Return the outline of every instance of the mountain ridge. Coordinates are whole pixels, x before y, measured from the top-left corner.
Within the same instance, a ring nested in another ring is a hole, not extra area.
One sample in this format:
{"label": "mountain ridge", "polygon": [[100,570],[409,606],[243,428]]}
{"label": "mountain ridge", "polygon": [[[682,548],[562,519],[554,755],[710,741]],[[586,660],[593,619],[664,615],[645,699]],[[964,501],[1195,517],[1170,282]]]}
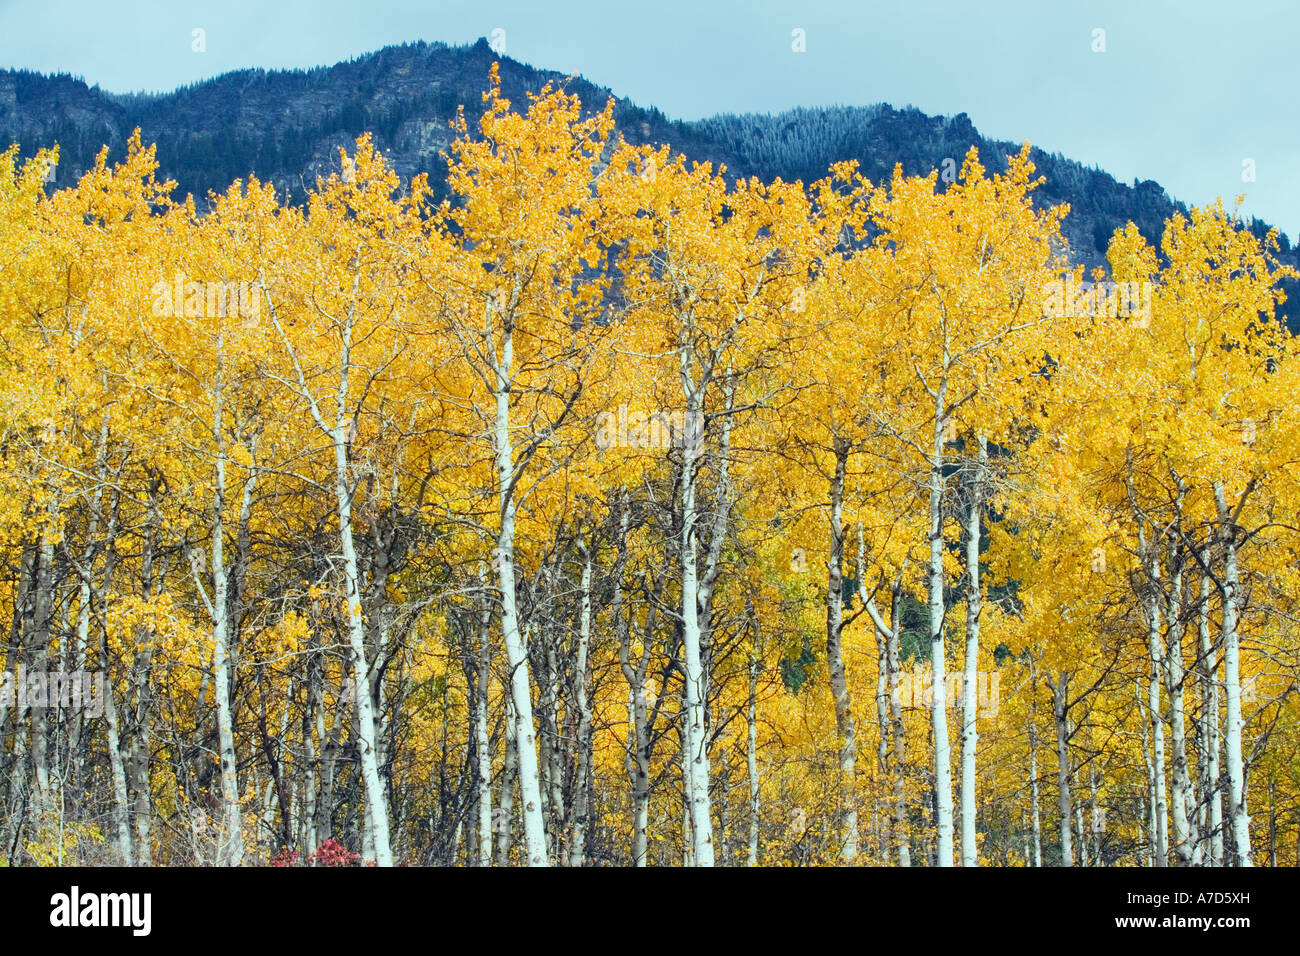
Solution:
{"label": "mountain ridge", "polygon": [[[496,53],[484,37],[470,45],[419,42],[390,46],[331,65],[302,70],[239,69],[167,92],[110,93],[67,74],[49,76],[24,70],[0,70],[0,147],[17,141],[24,156],[58,141],[61,152],[56,184],[73,183],[104,144],[117,159],[137,126],[145,143],[156,143],[161,177],[177,180],[179,194],[192,193],[198,201],[253,173],[297,202],[310,184],[336,167],[338,147],[351,148],[356,136],[366,129],[404,180],[423,171],[439,189],[446,162],[441,155],[453,138],[449,123],[462,104],[470,121],[480,115],[491,63],[498,62],[503,93],[517,104],[549,82],[579,96],[586,111],[600,109],[612,97],[617,128],[632,143],[665,143],[691,160],[725,164],[730,175],[810,183],[824,176],[831,162],[857,158],[862,173],[876,183],[888,178],[897,162],[907,175],[956,170],[972,144],[991,173],[1005,169],[1005,157],[1021,144],[982,137],[966,113],[933,117],[910,106],[898,110],[890,105],[803,107],[775,114],[719,114],[696,121],[672,120],[655,107],[642,107],[581,76],[537,68]],[[1071,204],[1063,228],[1073,259],[1089,267],[1103,264],[1105,245],[1114,229],[1132,220],[1151,243],[1158,242],[1166,218],[1188,209],[1152,180],[1123,184],[1104,171],[1034,147],[1032,157],[1045,182],[1034,194],[1038,205]],[[1286,235],[1280,233],[1281,261],[1300,265]],[[1261,238],[1270,227],[1254,217],[1243,224]]]}

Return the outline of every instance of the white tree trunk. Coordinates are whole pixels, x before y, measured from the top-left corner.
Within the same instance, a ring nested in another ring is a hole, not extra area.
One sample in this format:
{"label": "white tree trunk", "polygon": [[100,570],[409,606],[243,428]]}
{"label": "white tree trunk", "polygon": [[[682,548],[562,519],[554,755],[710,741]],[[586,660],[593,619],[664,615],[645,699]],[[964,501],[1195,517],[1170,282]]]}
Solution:
{"label": "white tree trunk", "polygon": [[218,379],[214,408],[214,435],[217,451],[213,505],[211,556],[213,588],[212,615],[214,649],[213,654],[213,689],[217,722],[222,815],[215,862],[219,866],[238,866],[242,862],[243,845],[236,758],[233,739],[233,724],[230,706],[230,670],[228,604],[228,579],[224,561],[224,518],[227,461],[224,441],[221,385]]}
{"label": "white tree trunk", "polygon": [[506,738],[504,764],[500,782],[498,805],[493,811],[493,829],[497,837],[496,850],[498,867],[509,865],[512,842],[512,826],[515,783],[518,771],[517,749],[515,736],[518,724],[515,718],[513,696],[508,687],[505,697],[506,713]]}
{"label": "white tree trunk", "polygon": [[1089,831],[1092,837],[1091,860],[1094,866],[1101,864],[1101,845],[1105,822],[1104,811],[1099,813],[1098,804],[1098,788],[1094,764],[1089,763],[1089,774],[1090,799],[1089,808]]}
{"label": "white tree trunk", "polygon": [[349,441],[348,392],[351,356],[352,319],[350,313],[343,331],[337,403],[337,416],[331,434],[335,455],[335,487],[348,614],[349,636],[358,724],[358,747],[366,804],[367,838],[373,842],[374,862],[382,868],[392,865],[385,797],[379,776],[376,752],[376,726],[365,641],[366,634],[352,516],[352,492],[349,486]]}
{"label": "white tree trunk", "polygon": [[373,841],[374,862],[381,867],[392,866],[386,806],[378,770],[375,719],[365,643],[365,631],[351,509],[351,494],[348,485],[347,423],[341,417],[334,429],[336,496],[339,523],[346,599],[348,607],[349,639],[358,722],[358,747],[366,804],[367,839]]}
{"label": "white tree trunk", "polygon": [[1165,773],[1165,747],[1164,724],[1161,702],[1161,677],[1164,666],[1162,645],[1160,633],[1161,621],[1160,601],[1157,595],[1161,577],[1157,540],[1153,540],[1148,549],[1144,532],[1139,532],[1140,552],[1148,562],[1149,581],[1142,601],[1146,608],[1148,631],[1148,652],[1150,668],[1148,683],[1148,715],[1151,725],[1151,748],[1152,758],[1151,779],[1153,783],[1153,849],[1156,867],[1168,866],[1167,832],[1168,824]]}
{"label": "white tree trunk", "polygon": [[842,577],[844,535],[842,523],[843,496],[848,454],[847,445],[837,441],[835,470],[831,485],[830,520],[830,550],[826,604],[827,659],[830,685],[833,694],[837,734],[840,745],[838,766],[839,836],[838,856],[843,863],[851,863],[856,858],[858,847],[855,774],[856,760],[856,738],[849,691],[842,654],[843,600]]}
{"label": "white tree trunk", "polygon": [[1239,644],[1238,621],[1240,612],[1239,575],[1236,546],[1236,529],[1234,517],[1227,504],[1224,487],[1221,481],[1216,481],[1214,488],[1219,522],[1220,539],[1224,552],[1222,631],[1226,709],[1225,745],[1229,795],[1228,813],[1237,866],[1253,866],[1249,832],[1249,820],[1246,810],[1242,738],[1243,722],[1239,668]]}
{"label": "white tree trunk", "polygon": [[[859,574],[860,597],[877,630],[885,636],[885,662],[890,700],[890,733],[893,743],[893,783],[891,831],[900,867],[910,867],[910,831],[905,798],[905,742],[900,689],[899,636],[900,621],[899,604],[902,576],[901,570],[891,592],[890,622],[886,625],[865,586],[865,573]],[[860,545],[859,568],[865,569],[865,559]]]}
{"label": "white tree trunk", "polygon": [[1058,762],[1058,783],[1061,855],[1061,866],[1072,867],[1074,862],[1072,834],[1073,818],[1070,786],[1071,764],[1068,746],[1069,737],[1068,718],[1068,673],[1062,672],[1052,685]]}
{"label": "white tree trunk", "polygon": [[1029,717],[1030,773],[1032,845],[1032,865],[1037,868],[1042,868],[1042,840],[1037,751],[1038,747],[1037,726],[1037,684],[1034,660],[1030,658],[1030,683],[1031,703]]}
{"label": "white tree trunk", "polygon": [[1076,839],[1078,847],[1079,862],[1078,865],[1084,867],[1088,866],[1087,846],[1084,823],[1084,809],[1081,804],[1075,807],[1076,829]]}
{"label": "white tree trunk", "polygon": [[500,504],[500,523],[494,560],[497,570],[502,609],[502,628],[509,672],[509,689],[514,708],[516,754],[526,848],[529,866],[549,866],[542,808],[536,737],[534,724],[527,650],[521,632],[517,605],[515,561],[515,472],[510,424],[510,377],[513,360],[513,334],[507,329],[504,335],[501,357],[496,369],[494,446]]}
{"label": "white tree trunk", "polygon": [[[307,858],[318,848],[317,834],[317,740],[323,740],[323,735],[317,730],[322,726],[321,715],[323,688],[318,672],[309,664],[309,677],[306,683],[307,709],[302,724],[304,777],[299,792],[301,799],[301,809],[299,813],[299,843],[302,855]],[[318,641],[313,636],[311,645],[313,657],[318,651]]]}
{"label": "white tree trunk", "polygon": [[475,716],[474,741],[477,763],[478,842],[477,847],[477,866],[489,866],[492,861],[492,800],[491,781],[492,759],[488,722],[488,707],[490,699],[491,657],[490,632],[490,605],[486,595],[486,575],[480,567],[480,583],[484,591],[478,624],[477,701]]}
{"label": "white tree trunk", "polygon": [[1178,866],[1191,866],[1195,841],[1189,809],[1195,805],[1191,785],[1187,756],[1183,690],[1183,625],[1181,621],[1181,596],[1182,590],[1181,571],[1175,566],[1171,570],[1166,618],[1167,650],[1164,670],[1170,709],[1170,742],[1172,751],[1171,796],[1172,824],[1175,856]]}
{"label": "white tree trunk", "polygon": [[584,548],[585,557],[581,581],[581,598],[578,647],[575,656],[573,686],[573,692],[579,715],[576,747],[577,757],[574,782],[574,802],[570,832],[569,865],[576,867],[584,864],[589,810],[588,784],[591,771],[592,748],[592,712],[587,689],[588,654],[591,634],[593,548]]}
{"label": "white tree trunk", "polygon": [[750,657],[748,694],[746,712],[747,742],[746,746],[749,822],[747,853],[747,865],[754,868],[758,863],[759,838],[760,786],[757,762],[757,722],[756,703],[759,668],[759,622],[755,619],[755,645]]}
{"label": "white tree trunk", "polygon": [[[41,674],[48,669],[52,634],[54,595],[54,529],[57,525],[58,505],[54,499],[48,503],[48,520],[44,525],[40,534],[34,588],[32,632],[28,635],[33,647],[31,669]],[[28,712],[31,740],[30,751],[34,774],[34,784],[30,796],[30,815],[40,824],[43,813],[54,806],[53,778],[51,773],[49,743],[52,720],[49,709],[43,706],[30,707]],[[62,803],[62,794],[57,802]]]}
{"label": "white tree trunk", "polygon": [[[630,506],[625,496],[621,494],[619,506],[619,553],[615,563],[612,614],[619,643],[620,666],[628,685],[628,704],[629,726],[627,749],[627,766],[632,792],[632,837],[631,854],[634,867],[643,867],[647,865],[650,768],[646,681],[646,672],[650,659],[649,649],[644,647],[634,666],[631,660],[630,613],[624,608],[625,598],[623,578],[626,561]],[[655,606],[652,602],[647,611],[646,636],[648,642],[653,632]],[[665,580],[666,570],[661,568],[657,577],[660,584]]]}
{"label": "white tree trunk", "polygon": [[[682,835],[682,866],[686,868],[695,867],[695,849],[692,822],[692,806],[688,787],[684,787],[680,804]],[[681,736],[681,757],[683,765],[687,764],[687,756],[691,751],[689,726],[687,722],[687,710],[683,705],[679,711],[678,718],[679,732]],[[683,772],[687,774],[687,784],[689,784],[689,769],[684,765]]]}
{"label": "white tree trunk", "polygon": [[114,797],[113,804],[114,840],[118,856],[123,866],[135,865],[129,816],[129,795],[126,776],[126,770],[121,747],[121,732],[110,663],[109,649],[105,634],[100,642],[104,661],[104,711],[107,727],[109,763]]}
{"label": "white tree trunk", "polygon": [[[365,643],[366,633],[352,515],[352,490],[349,486],[349,446],[352,420],[349,415],[349,384],[352,360],[354,309],[351,305],[339,330],[340,340],[339,368],[333,422],[327,422],[319,404],[308,386],[303,370],[273,308],[272,321],[294,365],[300,394],[318,427],[330,438],[334,452],[335,492],[348,618],[350,652],[358,727],[357,742],[366,806],[364,819],[369,852],[373,853],[375,863],[380,866],[392,866],[385,792],[380,782],[376,752],[376,724]],[[359,278],[353,277],[353,297],[359,293]]]}
{"label": "white tree trunk", "polygon": [[903,720],[900,690],[900,668],[899,633],[900,624],[899,593],[897,588],[892,595],[890,628],[886,635],[887,662],[889,677],[891,735],[893,740],[893,817],[891,829],[896,846],[899,867],[911,867],[910,832],[906,799],[906,758],[905,725]]}
{"label": "white tree trunk", "polygon": [[986,437],[981,434],[978,438],[978,451],[966,524],[967,610],[963,687],[963,718],[960,791],[962,836],[961,845],[962,867],[978,866],[978,850],[976,842],[976,789],[977,711],[978,700],[977,689],[981,602],[981,589],[979,565],[981,526],[987,447]]}
{"label": "white tree trunk", "polygon": [[1149,833],[1149,840],[1147,844],[1147,866],[1154,866],[1156,854],[1156,797],[1157,789],[1154,771],[1150,738],[1151,721],[1147,712],[1149,702],[1144,700],[1141,680],[1136,680],[1135,685],[1135,692],[1138,711],[1142,751],[1147,782],[1144,812]]}
{"label": "white tree trunk", "polygon": [[633,756],[633,832],[632,855],[634,867],[643,867],[647,866],[648,840],[649,787],[650,762],[647,753],[648,735],[647,704],[644,681],[640,681],[632,690],[633,700],[633,738],[635,750]]}
{"label": "white tree trunk", "polygon": [[[113,679],[106,626],[100,626],[99,641],[103,662],[104,713],[107,732],[107,747],[114,800],[111,815],[114,833],[114,843],[121,866],[135,865],[129,817],[129,794],[121,743],[121,728]],[[107,623],[107,596],[116,562],[116,553],[113,546],[118,526],[118,514],[115,507],[110,512],[105,535],[108,546],[102,585],[90,588],[90,593],[101,609],[101,622]],[[93,572],[89,564],[86,569],[88,576]],[[87,603],[87,617],[91,607]]]}
{"label": "white tree trunk", "polygon": [[[1211,583],[1210,574],[1203,574],[1201,578],[1200,603],[1198,613],[1199,680],[1201,705],[1201,751],[1199,764],[1204,822],[1201,828],[1202,842],[1208,844],[1208,865],[1218,867],[1223,866],[1223,837],[1222,788],[1219,781],[1221,752],[1220,735],[1217,650],[1211,636],[1209,603]],[[1202,551],[1202,562],[1208,570],[1211,552],[1207,548]]]}
{"label": "white tree trunk", "polygon": [[953,866],[953,800],[950,762],[951,758],[946,709],[946,668],[943,623],[945,607],[944,586],[942,512],[944,493],[944,435],[947,421],[945,404],[946,382],[941,382],[935,397],[935,417],[933,435],[933,456],[930,462],[929,487],[929,560],[927,589],[930,618],[930,642],[932,685],[931,717],[934,752],[934,801],[936,832],[936,864],[941,867]]}
{"label": "white tree trunk", "polygon": [[[709,761],[704,718],[703,675],[700,651],[699,590],[696,546],[698,515],[696,503],[698,451],[697,442],[688,439],[683,450],[682,475],[682,523],[680,540],[682,636],[685,668],[683,725],[685,792],[689,813],[693,864],[710,868],[715,864],[709,793]],[[698,391],[688,386],[688,367],[684,357],[682,374],[687,400],[687,432],[692,431],[696,422],[702,421],[702,401]]]}
{"label": "white tree trunk", "polygon": [[[878,735],[877,746],[877,776],[882,785],[889,779],[889,747],[891,726],[889,716],[889,675],[887,659],[888,653],[886,637],[875,628],[877,661],[876,702]],[[879,857],[883,860],[889,858],[893,844],[893,836],[891,830],[891,817],[885,804],[885,796],[882,790],[876,811],[873,815],[873,828],[877,832]],[[859,565],[859,580],[862,576],[862,564],[860,560]]]}

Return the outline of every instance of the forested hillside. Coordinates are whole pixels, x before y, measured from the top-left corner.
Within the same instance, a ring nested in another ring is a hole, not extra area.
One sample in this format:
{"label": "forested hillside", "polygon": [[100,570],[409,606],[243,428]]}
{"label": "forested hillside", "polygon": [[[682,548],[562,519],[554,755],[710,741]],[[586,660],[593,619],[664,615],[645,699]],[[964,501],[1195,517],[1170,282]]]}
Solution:
{"label": "forested hillside", "polygon": [[[481,91],[492,63],[499,60],[503,93],[517,100],[548,82],[562,84],[591,110],[601,110],[612,93],[585,80],[531,67],[494,53],[485,39],[468,48],[421,43],[390,47],[346,63],[304,71],[244,70],[163,95],[116,95],[93,88],[70,76],[48,77],[21,71],[0,72],[0,145],[18,142],[25,157],[58,141],[62,150],[57,182],[74,183],[105,143],[119,160],[135,127],[147,143],[157,143],[160,172],[199,200],[250,174],[277,186],[292,201],[300,201],[318,176],[331,170],[335,152],[365,131],[404,180],[426,171],[436,191],[441,189],[446,166],[440,154],[452,141],[449,124],[462,104],[472,121],[482,113]],[[834,162],[853,159],[873,182],[888,178],[897,162],[909,176],[940,170],[942,185],[953,180],[968,148],[977,147],[991,170],[1000,171],[1021,145],[982,138],[965,113],[949,119],[884,105],[802,109],[778,115],[719,116],[696,122],[680,122],[616,97],[615,125],[636,144],[670,143],[691,159],[725,164],[731,175],[813,182]],[[1073,211],[1063,230],[1076,262],[1099,265],[1112,231],[1132,220],[1153,244],[1170,214],[1187,209],[1171,200],[1157,182],[1118,183],[1105,172],[1035,148],[1031,157],[1046,181],[1034,199],[1042,209],[1067,201]],[[1286,236],[1281,236],[1283,258],[1295,264]],[[1249,227],[1262,239],[1269,227],[1254,221]]]}

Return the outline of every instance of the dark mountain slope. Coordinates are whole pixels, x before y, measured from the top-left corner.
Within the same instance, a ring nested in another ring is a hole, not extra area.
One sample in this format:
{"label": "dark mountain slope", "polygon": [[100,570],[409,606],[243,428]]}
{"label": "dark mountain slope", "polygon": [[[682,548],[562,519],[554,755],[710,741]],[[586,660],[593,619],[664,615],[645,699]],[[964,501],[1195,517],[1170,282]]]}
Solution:
{"label": "dark mountain slope", "polygon": [[[503,91],[518,104],[548,81],[562,84],[594,110],[614,94],[585,80],[535,68],[495,54],[484,39],[468,47],[420,43],[391,47],[337,65],[304,71],[241,70],[162,95],[112,95],[66,75],[49,77],[25,71],[0,71],[0,143],[19,142],[25,155],[58,141],[63,152],[57,182],[74,182],[104,143],[118,157],[133,128],[140,127],[144,141],[157,143],[162,173],[199,198],[253,172],[298,200],[305,186],[337,164],[337,150],[368,129],[403,178],[425,171],[436,185],[444,168],[440,153],[452,140],[448,124],[462,103],[472,120],[482,111],[481,95],[492,62],[499,59]],[[987,168],[999,172],[1019,144],[984,139],[966,116],[932,117],[911,108],[895,109],[887,105],[800,109],[777,115],[722,115],[695,122],[671,121],[659,111],[616,99],[616,123],[630,142],[666,142],[692,159],[724,163],[732,174],[810,182],[822,177],[832,162],[855,157],[873,182],[888,178],[896,162],[909,174],[925,174],[951,159],[958,168],[968,147],[976,145]],[[1065,229],[1076,261],[1098,265],[1111,232],[1131,219],[1151,241],[1158,239],[1165,218],[1185,206],[1170,199],[1156,181],[1122,184],[1106,173],[1036,149],[1033,159],[1046,181],[1036,194],[1040,204],[1070,203]],[[1253,219],[1249,228],[1263,236],[1268,225]],[[1285,245],[1283,259],[1294,264],[1297,254]],[[1283,309],[1300,315],[1290,301]]]}

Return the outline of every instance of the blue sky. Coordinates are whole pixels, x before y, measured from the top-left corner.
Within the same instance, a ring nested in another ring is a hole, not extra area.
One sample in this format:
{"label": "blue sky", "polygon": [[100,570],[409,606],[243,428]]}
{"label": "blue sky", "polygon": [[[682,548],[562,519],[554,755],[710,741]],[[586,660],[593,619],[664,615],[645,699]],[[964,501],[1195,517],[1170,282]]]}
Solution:
{"label": "blue sky", "polygon": [[[1293,99],[1300,87],[1300,4],[1289,0],[1036,0],[807,0],[800,2],[709,0],[494,0],[490,3],[437,0],[226,0],[194,3],[133,0],[0,0],[0,65],[75,74],[112,91],[164,90],[240,67],[305,67],[336,62],[391,44],[419,39],[463,44],[503,29],[507,55],[535,66],[582,74],[619,94],[687,120],[719,112],[777,111],[798,105],[891,103],[939,114],[966,112],[984,135],[1032,143],[1109,171],[1121,180],[1156,179],[1175,197],[1193,204],[1246,194],[1245,210],[1277,225],[1295,238],[1300,231],[1300,130]],[[206,52],[193,52],[194,29],[204,30]],[[792,50],[795,29],[803,30],[805,53]],[[1254,181],[1243,181],[1247,159],[1253,162]]]}

